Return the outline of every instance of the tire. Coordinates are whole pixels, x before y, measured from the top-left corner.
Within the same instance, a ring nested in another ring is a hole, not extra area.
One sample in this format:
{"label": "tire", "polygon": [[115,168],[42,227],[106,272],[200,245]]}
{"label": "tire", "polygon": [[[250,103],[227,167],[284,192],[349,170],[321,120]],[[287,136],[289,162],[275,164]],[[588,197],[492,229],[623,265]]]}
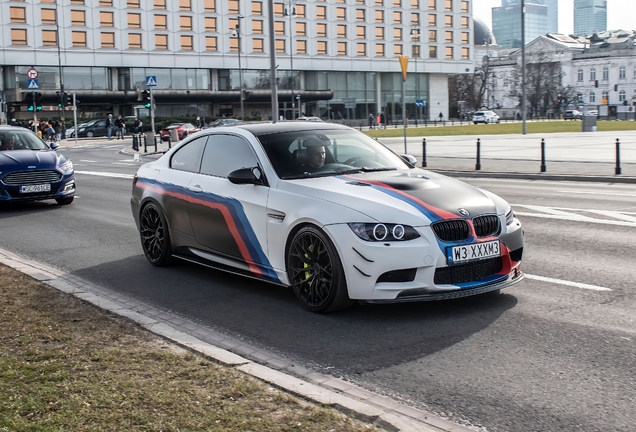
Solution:
{"label": "tire", "polygon": [[140,237],[142,248],[146,257],[151,264],[160,267],[169,265],[173,262],[172,250],[167,223],[162,211],[153,203],[149,203],[142,208],[140,215],[139,224]]}
{"label": "tire", "polygon": [[88,131],[87,133],[86,131],[86,136],[90,138],[93,138],[94,136],[94,132],[92,131]]}
{"label": "tire", "polygon": [[299,230],[292,239],[287,254],[287,271],[290,282],[295,295],[305,308],[315,313],[327,313],[347,308],[353,304],[348,295],[346,281],[342,265],[335,247],[325,233],[313,226],[306,226]]}
{"label": "tire", "polygon": [[56,202],[60,205],[68,205],[72,203],[74,199],[74,196],[72,196],[68,197],[56,198]]}

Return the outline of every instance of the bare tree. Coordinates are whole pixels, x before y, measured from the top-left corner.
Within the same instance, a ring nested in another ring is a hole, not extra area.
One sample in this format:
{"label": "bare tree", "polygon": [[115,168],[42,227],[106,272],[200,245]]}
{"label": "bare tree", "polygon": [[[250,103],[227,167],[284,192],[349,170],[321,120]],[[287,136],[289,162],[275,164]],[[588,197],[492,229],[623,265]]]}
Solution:
{"label": "bare tree", "polygon": [[467,74],[451,75],[449,78],[449,94],[450,100],[454,102],[459,101],[466,101],[466,109],[477,110],[487,104],[486,95],[492,80],[493,72],[487,59],[485,59],[480,68],[476,68],[474,74]]}

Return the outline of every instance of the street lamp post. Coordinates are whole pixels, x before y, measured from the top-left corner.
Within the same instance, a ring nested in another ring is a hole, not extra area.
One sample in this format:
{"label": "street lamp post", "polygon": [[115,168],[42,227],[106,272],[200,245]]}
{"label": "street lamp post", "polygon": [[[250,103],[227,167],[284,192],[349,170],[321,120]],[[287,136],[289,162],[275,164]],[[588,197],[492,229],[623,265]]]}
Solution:
{"label": "street lamp post", "polygon": [[419,78],[417,72],[417,59],[420,54],[420,24],[419,20],[413,22],[410,30],[412,45],[412,57],[414,58],[414,62],[415,74],[414,73],[415,81],[416,119],[416,126],[420,116],[420,107],[418,103],[419,97]]}
{"label": "street lamp post", "polygon": [[[295,8],[296,0],[286,0],[285,5],[285,10],[284,14],[289,17],[289,38],[290,40],[289,45],[290,59],[291,89],[291,93],[292,121],[295,117],[295,110],[294,106],[295,102],[294,89],[295,80],[294,79],[293,56],[293,35],[292,18],[296,16]],[[298,112],[300,117],[300,107],[298,107]]]}
{"label": "street lamp post", "polygon": [[241,119],[244,120],[244,100],[243,77],[241,61],[241,37],[240,20],[244,18],[242,15],[237,16],[238,22],[233,32],[232,37],[237,38],[238,42],[238,58],[239,74],[240,96],[240,101]]}
{"label": "street lamp post", "polygon": [[59,29],[59,19],[60,15],[58,11],[58,0],[55,0],[55,16],[57,45],[58,61],[58,66],[60,85],[60,110],[58,110],[58,114],[60,118],[61,126],[62,131],[61,132],[63,139],[65,136],[65,129],[66,131],[65,123],[62,119],[64,118],[65,104],[64,87],[63,82],[62,71],[61,52],[60,45],[61,41]]}

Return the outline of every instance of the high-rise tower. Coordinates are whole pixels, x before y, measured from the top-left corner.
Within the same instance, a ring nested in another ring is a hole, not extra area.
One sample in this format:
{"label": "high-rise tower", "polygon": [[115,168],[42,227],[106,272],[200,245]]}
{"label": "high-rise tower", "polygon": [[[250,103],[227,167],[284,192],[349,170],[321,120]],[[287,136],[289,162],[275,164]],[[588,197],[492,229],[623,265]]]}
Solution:
{"label": "high-rise tower", "polygon": [[595,31],[603,31],[607,30],[607,0],[574,0],[574,35],[589,36]]}

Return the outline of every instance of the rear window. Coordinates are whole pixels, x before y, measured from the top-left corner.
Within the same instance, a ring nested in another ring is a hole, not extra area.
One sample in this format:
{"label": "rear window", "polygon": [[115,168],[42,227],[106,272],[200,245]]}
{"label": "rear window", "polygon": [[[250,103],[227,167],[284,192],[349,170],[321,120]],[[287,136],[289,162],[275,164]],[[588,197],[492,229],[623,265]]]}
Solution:
{"label": "rear window", "polygon": [[477,116],[483,116],[484,114],[484,112],[475,112],[474,115]]}

